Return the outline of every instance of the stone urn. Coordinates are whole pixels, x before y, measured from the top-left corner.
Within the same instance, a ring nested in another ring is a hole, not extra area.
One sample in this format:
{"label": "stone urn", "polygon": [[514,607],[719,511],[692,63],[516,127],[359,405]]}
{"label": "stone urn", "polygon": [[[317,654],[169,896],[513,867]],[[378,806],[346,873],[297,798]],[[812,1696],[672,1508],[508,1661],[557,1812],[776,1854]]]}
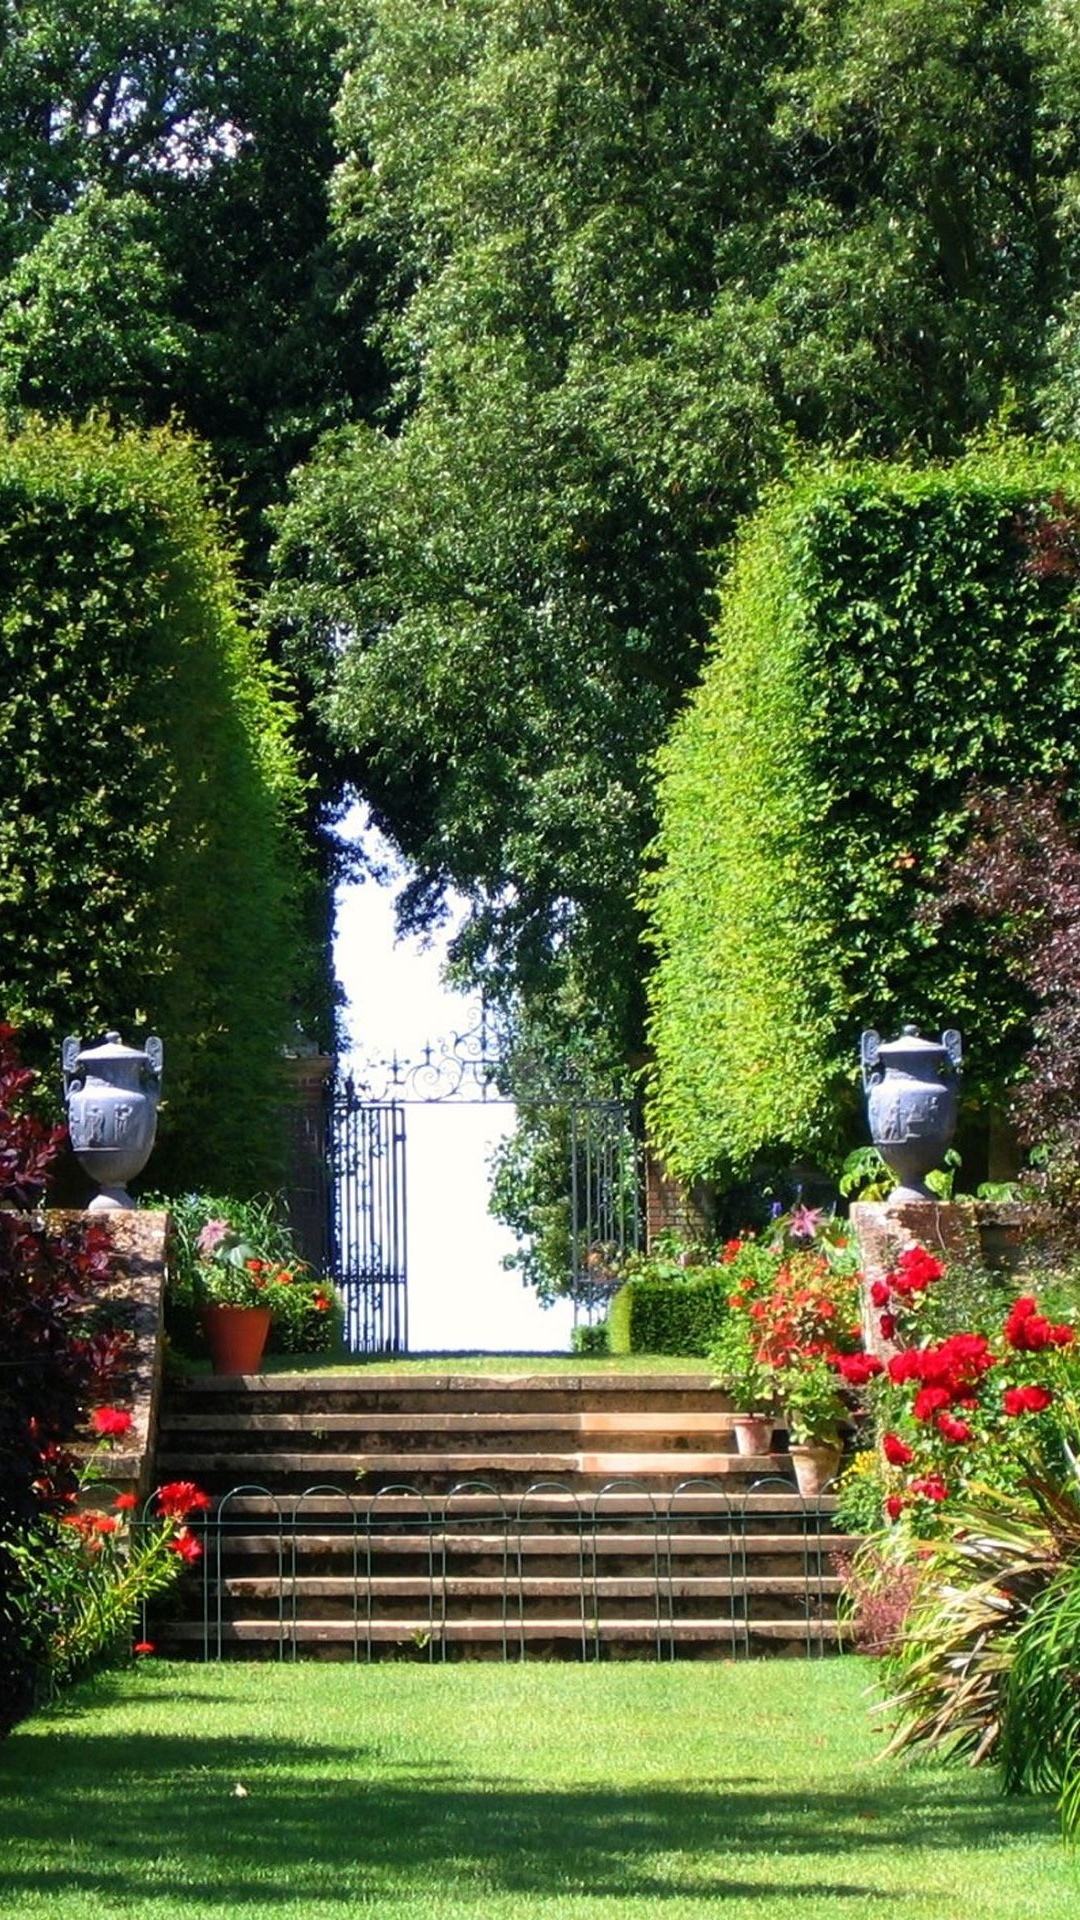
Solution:
{"label": "stone urn", "polygon": [[862,1072],[872,1142],[898,1181],[886,1204],[892,1206],[934,1199],[924,1176],[942,1165],[956,1128],[962,1038],[956,1029],[947,1029],[939,1043],[920,1036],[917,1027],[909,1024],[895,1041],[883,1044],[875,1030],[861,1035]]}
{"label": "stone urn", "polygon": [[129,1209],[136,1205],[125,1187],[144,1168],[154,1144],[163,1057],[162,1041],[153,1035],[142,1050],[122,1045],[119,1033],[109,1032],[101,1045],[84,1049],[80,1040],[71,1036],[63,1042],[62,1058],[70,1140],[79,1165],[98,1183],[100,1190],[90,1203],[90,1211]]}

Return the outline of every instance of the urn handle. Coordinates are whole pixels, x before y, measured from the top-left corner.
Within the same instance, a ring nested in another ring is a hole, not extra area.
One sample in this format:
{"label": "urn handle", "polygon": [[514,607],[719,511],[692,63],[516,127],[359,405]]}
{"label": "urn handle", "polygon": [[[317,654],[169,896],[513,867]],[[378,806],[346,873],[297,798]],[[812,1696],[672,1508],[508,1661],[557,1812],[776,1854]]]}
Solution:
{"label": "urn handle", "polygon": [[153,1082],[155,1086],[160,1086],[163,1064],[163,1043],[159,1036],[151,1035],[146,1040],[144,1049],[146,1064],[143,1077]]}
{"label": "urn handle", "polygon": [[860,1050],[863,1087],[866,1092],[880,1075],[881,1071],[879,1057],[881,1042],[880,1034],[875,1030],[864,1030],[860,1039]]}
{"label": "urn handle", "polygon": [[62,1043],[62,1066],[65,1096],[76,1081],[81,1085],[83,1077],[78,1068],[78,1059],[82,1049],[81,1039],[73,1036],[67,1036]]}
{"label": "urn handle", "polygon": [[959,1076],[962,1058],[962,1039],[959,1029],[948,1028],[942,1034],[942,1044],[948,1056],[954,1078]]}

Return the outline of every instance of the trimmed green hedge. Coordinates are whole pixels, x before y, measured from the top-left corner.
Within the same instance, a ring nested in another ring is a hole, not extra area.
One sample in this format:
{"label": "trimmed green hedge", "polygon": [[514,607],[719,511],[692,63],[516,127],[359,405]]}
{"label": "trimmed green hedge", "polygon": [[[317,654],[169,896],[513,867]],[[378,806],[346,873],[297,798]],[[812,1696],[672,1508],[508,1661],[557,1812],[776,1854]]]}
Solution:
{"label": "trimmed green hedge", "polygon": [[0,441],[0,644],[5,690],[0,709],[0,1004],[29,1058],[59,1084],[59,1041],[69,1032],[90,1040],[115,1025],[130,1042],[156,1029],[165,1041],[165,1106],[150,1175],[158,1186],[212,1185],[246,1191],[271,1183],[280,1169],[280,1052],[300,967],[295,929],[301,865],[291,823],[301,790],[288,736],[289,712],[239,616],[237,591],[200,457],[190,442],[173,432],[117,434],[93,422],[83,428],[36,425]]}
{"label": "trimmed green hedge", "polygon": [[727,1309],[731,1280],[716,1276],[709,1278],[668,1281],[642,1278],[627,1281],[612,1298],[607,1324],[610,1350],[613,1354],[643,1353],[706,1357],[713,1346]]}
{"label": "trimmed green hedge", "polygon": [[748,529],[724,592],[722,620],[702,684],[661,757],[660,827],[648,895],[658,962],[651,988],[652,1132],[672,1171],[686,1179],[726,1177],[761,1154],[834,1151],[855,1123],[857,1041],[863,1025],[894,1034],[906,1019],[933,1033],[952,1023],[965,1032],[967,1093],[978,1102],[999,1099],[1023,1051],[1029,1006],[972,921],[958,918],[936,931],[916,918],[942,860],[963,842],[968,787],[1075,775],[1080,737],[1080,625],[1073,567],[1053,565],[1055,514],[1080,498],[1080,450],[1030,450],[1012,442],[944,468],[863,467],[810,474],[776,495]]}

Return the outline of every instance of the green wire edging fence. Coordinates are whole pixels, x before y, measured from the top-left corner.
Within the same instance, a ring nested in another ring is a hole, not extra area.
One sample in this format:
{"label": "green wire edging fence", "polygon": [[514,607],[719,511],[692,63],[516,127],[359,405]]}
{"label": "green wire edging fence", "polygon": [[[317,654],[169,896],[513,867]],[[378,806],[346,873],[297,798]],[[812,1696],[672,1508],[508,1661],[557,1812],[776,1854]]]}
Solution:
{"label": "green wire edging fence", "polygon": [[[601,1568],[604,1542],[617,1545],[620,1530],[648,1537],[649,1637],[656,1661],[674,1660],[680,1616],[675,1542],[677,1525],[692,1520],[702,1541],[713,1535],[724,1543],[716,1559],[727,1584],[730,1616],[719,1633],[726,1657],[747,1657],[751,1651],[749,1560],[763,1514],[751,1504],[762,1493],[783,1497],[782,1518],[797,1520],[801,1537],[795,1593],[801,1600],[802,1622],[793,1621],[792,1638],[801,1637],[808,1657],[822,1656],[832,1647],[830,1557],[836,1549],[832,1500],[800,1495],[788,1479],[775,1475],[734,1494],[709,1478],[690,1478],[660,1495],[632,1477],[614,1479],[586,1495],[562,1482],[542,1479],[511,1495],[479,1479],[464,1480],[437,1496],[406,1483],[394,1483],[368,1495],[350,1494],[330,1483],[314,1483],[295,1496],[276,1494],[261,1484],[236,1485],[219,1499],[214,1510],[188,1522],[201,1543],[201,1658],[221,1660],[230,1649],[227,1613],[230,1549],[241,1539],[266,1541],[276,1595],[267,1620],[281,1661],[301,1657],[300,1614],[306,1530],[314,1525],[346,1561],[352,1624],[351,1655],[357,1663],[375,1658],[376,1541],[421,1539],[426,1608],[415,1629],[416,1650],[432,1662],[449,1658],[454,1530],[479,1517],[497,1563],[498,1643],[505,1661],[528,1658],[526,1541],[541,1523],[545,1536],[569,1538],[578,1587],[580,1658],[599,1661],[613,1635]],[[312,1512],[315,1501],[333,1502],[329,1511]]]}

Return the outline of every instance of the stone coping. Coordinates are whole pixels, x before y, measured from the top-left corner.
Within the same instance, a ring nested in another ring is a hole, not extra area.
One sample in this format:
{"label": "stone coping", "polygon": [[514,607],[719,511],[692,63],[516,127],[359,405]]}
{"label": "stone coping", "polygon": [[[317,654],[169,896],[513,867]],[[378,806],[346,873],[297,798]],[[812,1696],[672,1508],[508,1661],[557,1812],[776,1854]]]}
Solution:
{"label": "stone coping", "polygon": [[182,1388],[223,1393],[315,1390],[322,1391],[399,1391],[404,1388],[421,1393],[431,1391],[475,1391],[530,1388],[560,1391],[652,1392],[712,1389],[711,1375],[706,1371],[677,1374],[633,1372],[607,1374],[546,1372],[528,1373],[435,1373],[382,1370],[377,1372],[364,1365],[338,1371],[274,1372],[228,1376],[193,1374],[185,1377]]}

